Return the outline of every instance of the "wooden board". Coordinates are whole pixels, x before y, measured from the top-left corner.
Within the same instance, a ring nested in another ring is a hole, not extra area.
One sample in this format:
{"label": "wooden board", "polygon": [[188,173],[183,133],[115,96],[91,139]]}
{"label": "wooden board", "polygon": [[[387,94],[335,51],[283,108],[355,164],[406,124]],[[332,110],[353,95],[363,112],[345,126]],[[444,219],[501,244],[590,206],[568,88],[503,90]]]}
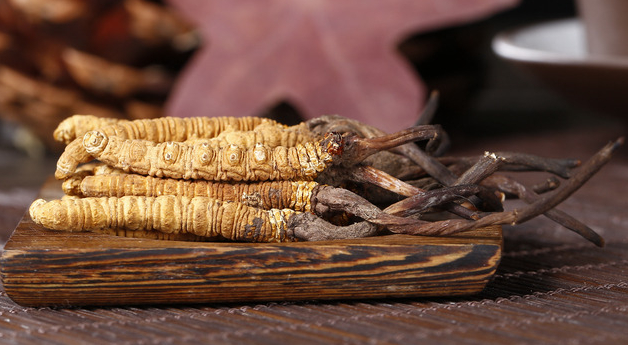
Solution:
{"label": "wooden board", "polygon": [[[127,305],[188,303],[276,301],[466,295],[480,292],[493,275],[501,258],[502,238],[500,227],[492,227],[450,237],[428,237],[393,235],[356,240],[275,244],[223,243],[202,243],[129,238],[89,233],[70,233],[47,230],[35,224],[27,214],[17,227],[6,245],[0,261],[0,270],[6,294],[18,304],[30,306]],[[59,183],[47,183],[42,190],[42,197],[49,199],[60,197]]]}

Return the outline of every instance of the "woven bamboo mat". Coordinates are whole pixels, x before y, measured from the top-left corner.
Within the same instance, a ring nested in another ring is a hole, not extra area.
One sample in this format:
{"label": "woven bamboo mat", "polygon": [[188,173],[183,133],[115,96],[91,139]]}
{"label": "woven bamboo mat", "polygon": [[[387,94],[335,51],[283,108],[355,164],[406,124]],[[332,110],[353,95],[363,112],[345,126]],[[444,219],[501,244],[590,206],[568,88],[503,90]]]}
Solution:
{"label": "woven bamboo mat", "polygon": [[605,344],[628,343],[628,214],[628,159],[619,157],[560,208],[586,222],[607,239],[605,248],[597,248],[544,218],[538,218],[518,227],[504,229],[504,255],[494,279],[481,294],[462,298],[419,299],[219,305],[132,308],[128,307],[77,309],[25,308],[15,304],[4,294],[0,295],[0,343],[41,344],[195,344],[202,342],[214,344],[229,343],[264,344],[291,343],[305,344],[356,343],[406,344],[427,341],[443,344],[557,344]]}
{"label": "woven bamboo mat", "polygon": [[510,252],[506,254],[495,279],[481,295],[463,299],[364,301],[358,302],[264,304],[254,305],[218,305],[199,307],[76,309],[23,308],[10,301],[5,294],[0,297],[0,342],[44,344],[68,343],[119,344],[152,343],[190,344],[199,342],[224,343],[276,344],[280,342],[303,343],[361,343],[376,339],[378,343],[411,343],[420,340],[436,340],[440,343],[556,343],[568,340],[575,343],[600,344],[628,342],[628,241],[612,242],[604,250],[592,249],[587,245],[577,244]]}

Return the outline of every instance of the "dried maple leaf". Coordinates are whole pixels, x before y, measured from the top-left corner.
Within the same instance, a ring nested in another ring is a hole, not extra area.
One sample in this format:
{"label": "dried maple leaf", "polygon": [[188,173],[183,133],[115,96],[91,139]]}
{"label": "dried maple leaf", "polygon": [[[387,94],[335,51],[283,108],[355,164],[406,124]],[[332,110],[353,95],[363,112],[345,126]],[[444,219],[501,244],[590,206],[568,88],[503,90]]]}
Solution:
{"label": "dried maple leaf", "polygon": [[357,119],[390,132],[408,126],[416,121],[426,90],[409,65],[396,50],[396,44],[407,35],[460,23],[486,16],[504,8],[516,4],[517,0],[317,0],[210,0],[171,0],[172,4],[196,24],[208,45],[198,53],[182,74],[167,106],[167,114],[174,116],[238,116],[255,115],[283,100],[295,106],[306,119],[326,114],[337,114]]}

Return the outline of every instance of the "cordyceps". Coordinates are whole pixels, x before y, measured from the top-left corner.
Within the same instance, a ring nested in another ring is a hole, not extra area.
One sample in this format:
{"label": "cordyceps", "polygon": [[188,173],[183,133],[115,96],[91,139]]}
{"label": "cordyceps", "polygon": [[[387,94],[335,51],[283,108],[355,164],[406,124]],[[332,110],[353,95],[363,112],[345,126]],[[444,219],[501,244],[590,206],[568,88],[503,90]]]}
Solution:
{"label": "cordyceps", "polygon": [[284,146],[243,139],[245,137],[256,137],[255,131],[241,132],[226,144],[223,140],[210,139],[191,142],[155,142],[140,139],[123,140],[116,136],[109,136],[99,130],[91,131],[85,134],[83,144],[87,152],[95,158],[111,166],[127,171],[144,175],[182,179],[202,179],[216,181],[255,181],[278,180],[311,180],[328,169],[349,169],[373,153],[411,141],[424,140],[437,140],[440,130],[437,126],[419,126],[387,136],[370,139],[365,139],[352,135],[341,135],[337,133],[328,133],[322,139]]}
{"label": "cordyceps", "polygon": [[[387,134],[356,121],[336,116],[326,116],[290,127],[262,118],[166,118],[130,121],[106,119],[77,114],[60,125],[54,136],[68,145],[58,162],[57,178],[64,179],[63,190],[69,196],[53,201],[36,200],[29,210],[34,221],[54,230],[103,232],[116,235],[174,240],[226,240],[254,242],[346,239],[395,233],[417,235],[445,235],[495,224],[517,224],[542,214],[598,245],[604,244],[602,238],[591,229],[555,207],[583,184],[610,159],[612,152],[623,143],[623,137],[609,144],[585,163],[572,159],[553,159],[518,153],[497,152],[478,157],[440,157],[447,145],[447,134],[438,126],[421,124],[393,134]],[[537,185],[526,186],[501,171],[542,171],[551,176]],[[518,198],[528,205],[512,210],[504,210],[504,198]],[[429,118],[436,106],[432,97],[422,117]]]}
{"label": "cordyceps", "polygon": [[[93,157],[87,152],[83,144],[84,140],[83,135],[87,132],[93,130],[99,130],[104,136],[113,137],[123,140],[143,139],[148,141],[161,143],[166,142],[183,142],[213,138],[215,142],[249,144],[253,140],[260,140],[268,142],[275,146],[282,145],[288,145],[310,139],[309,132],[294,127],[287,131],[287,126],[279,124],[272,120],[255,117],[231,118],[226,117],[206,118],[178,118],[168,117],[130,121],[126,120],[104,119],[86,115],[74,115],[61,123],[54,133],[55,140],[66,142],[67,146],[57,163],[57,169],[55,176],[59,179],[65,179],[75,172],[79,164],[91,161]],[[240,132],[256,133],[252,135],[241,135]]]}

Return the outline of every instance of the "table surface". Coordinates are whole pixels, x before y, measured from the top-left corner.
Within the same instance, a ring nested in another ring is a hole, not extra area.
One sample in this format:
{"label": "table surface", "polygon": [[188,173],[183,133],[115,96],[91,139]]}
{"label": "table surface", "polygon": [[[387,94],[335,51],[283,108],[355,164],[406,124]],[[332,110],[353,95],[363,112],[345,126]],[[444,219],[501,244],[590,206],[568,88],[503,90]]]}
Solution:
{"label": "table surface", "polygon": [[[541,216],[520,226],[504,228],[504,254],[495,277],[480,295],[459,298],[409,299],[285,303],[212,305],[53,309],[49,308],[26,308],[12,302],[4,292],[0,292],[0,343],[26,343],[49,344],[63,343],[118,344],[140,343],[183,344],[199,342],[269,344],[281,342],[306,343],[414,343],[421,340],[455,343],[489,344],[494,343],[573,343],[600,344],[628,342],[628,212],[628,148],[624,147],[608,165],[585,186],[559,207],[592,227],[606,239],[606,247],[598,248]],[[460,154],[511,150],[558,157],[568,156],[585,159],[623,131],[616,128],[578,128],[489,138],[478,140],[459,150]],[[0,201],[0,223],[4,242],[22,215],[46,176],[52,172],[54,160],[20,162],[21,157],[3,156]]]}

